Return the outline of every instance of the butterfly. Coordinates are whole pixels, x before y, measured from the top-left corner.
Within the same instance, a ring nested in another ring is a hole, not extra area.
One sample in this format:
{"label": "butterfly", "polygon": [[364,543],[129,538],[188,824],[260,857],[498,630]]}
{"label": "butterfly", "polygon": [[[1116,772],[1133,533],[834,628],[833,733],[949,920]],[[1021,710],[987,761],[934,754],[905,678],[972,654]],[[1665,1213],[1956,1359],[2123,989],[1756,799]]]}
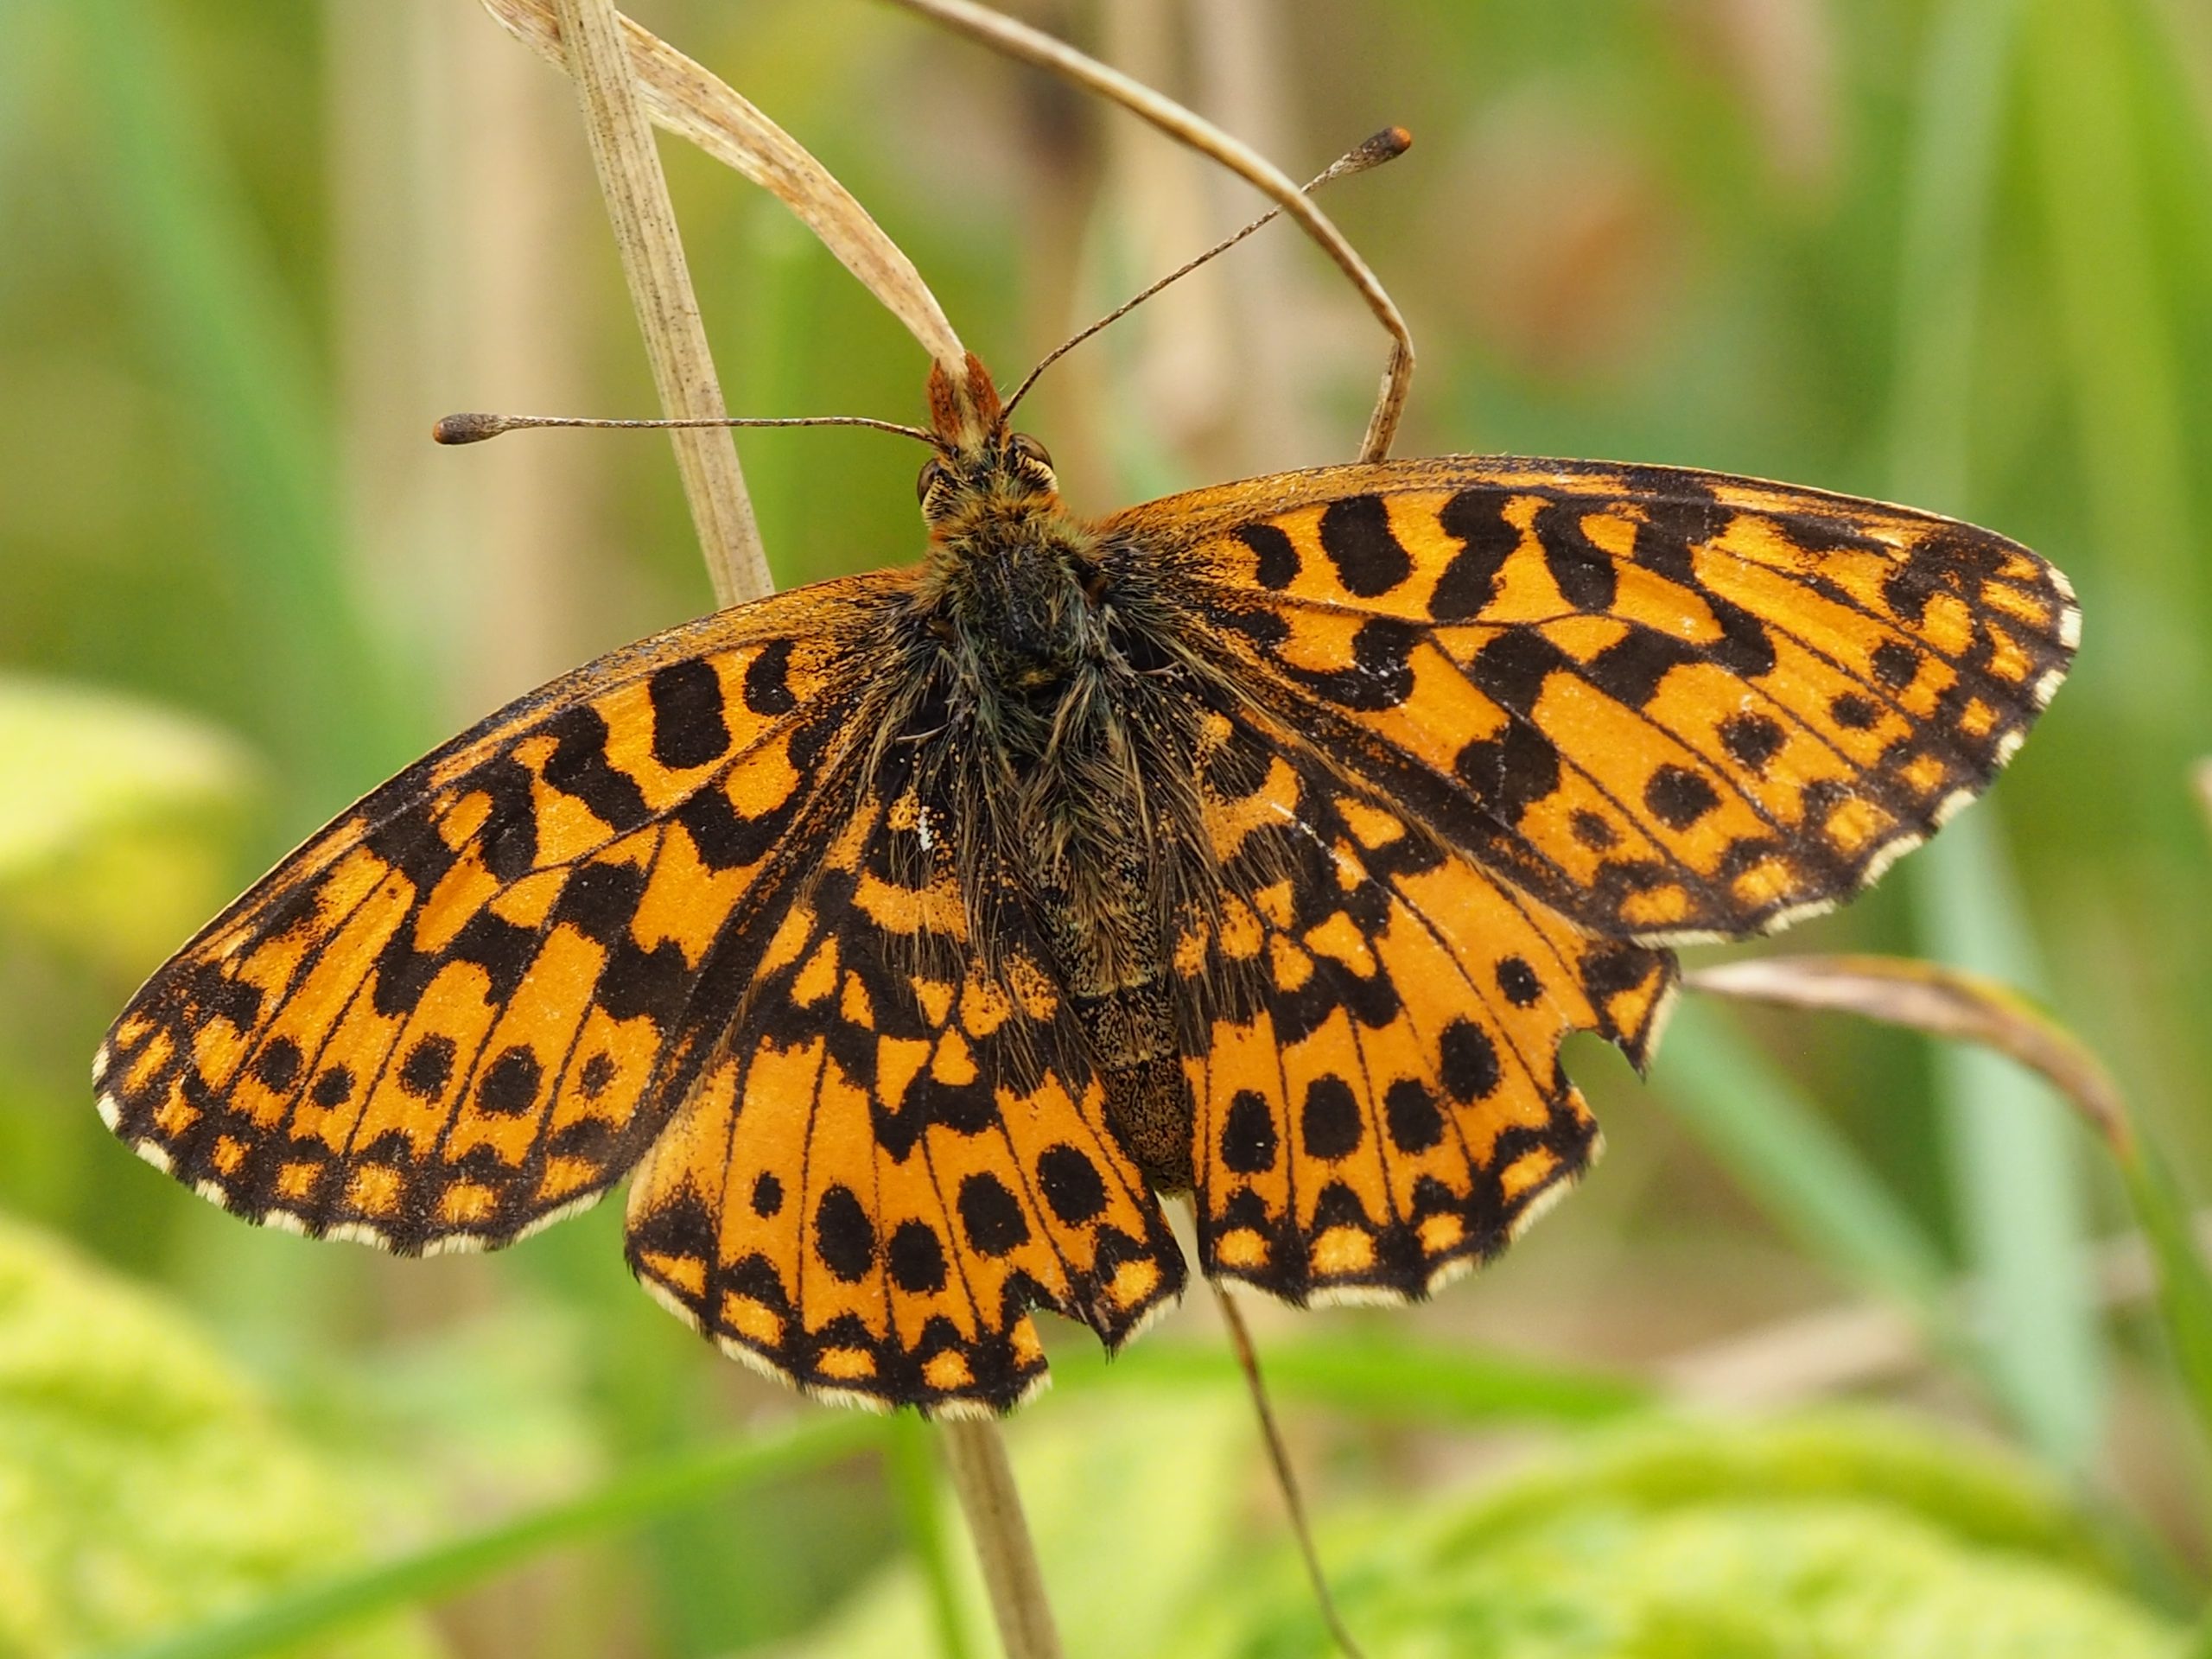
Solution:
{"label": "butterfly", "polygon": [[1187,1270],[1160,1198],[1191,1195],[1200,1272],[1297,1303],[1415,1299],[1503,1249],[1596,1155],[1599,1132],[1558,1058],[1566,1033],[1593,1031],[1643,1066],[1678,976],[1673,946],[1770,931],[1847,898],[1991,782],[2063,679],[2079,633],[2066,578],[2016,543],[1948,518],[1829,493],[1680,468],[1469,455],[1331,467],[1197,490],[1087,522],[1063,505],[1047,452],[1014,430],[972,360],[969,395],[933,373],[920,564],[804,587],[690,622],[610,654],[510,704],[381,786],[315,836],[154,975],[115,1023],[93,1066],[104,1118],[140,1154],[249,1219],[410,1254],[500,1247],[592,1203],[627,1173],[626,1252],[646,1288],[728,1351],[824,1398],[947,1414],[1008,1409],[1045,1377],[1033,1309],[1053,1309],[1117,1348],[1181,1293]]}

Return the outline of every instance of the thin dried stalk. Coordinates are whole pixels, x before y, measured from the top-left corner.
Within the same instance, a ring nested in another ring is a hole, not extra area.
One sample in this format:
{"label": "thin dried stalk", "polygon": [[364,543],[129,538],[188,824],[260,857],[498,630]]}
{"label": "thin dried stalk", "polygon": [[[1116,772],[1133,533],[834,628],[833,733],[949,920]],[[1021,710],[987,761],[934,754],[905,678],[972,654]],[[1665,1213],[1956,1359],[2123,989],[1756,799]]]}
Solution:
{"label": "thin dried stalk", "polygon": [[1062,1649],[998,1423],[989,1419],[944,1419],[941,1424],[947,1465],[976,1548],[1007,1659],[1059,1659]]}
{"label": "thin dried stalk", "polygon": [[[779,199],[912,334],[934,360],[957,378],[964,372],[966,351],[940,306],[910,261],[845,188],[799,143],[721,79],[626,16],[620,21],[639,98],[650,121],[691,143]],[[556,0],[481,0],[501,25],[549,60],[566,67]]]}
{"label": "thin dried stalk", "polygon": [[[680,420],[715,419],[726,413],[654,140],[634,83],[620,16],[610,0],[556,0],[562,37],[583,111],[590,146],[664,413]],[[765,596],[773,583],[729,431],[694,427],[671,430],[670,436],[718,600],[725,606]]]}
{"label": "thin dried stalk", "polygon": [[2110,1150],[2158,1271],[2159,1303],[2166,1333],[2201,1432],[2212,1440],[2212,1277],[2190,1224],[2182,1192],[2154,1141],[2138,1132],[2115,1083],[2097,1059],[2071,1034],[2004,986],[1971,974],[1916,961],[1867,957],[1779,958],[1741,962],[1688,976],[1685,982],[1699,989],[1805,1008],[1840,1010],[1991,1047],[2044,1076],[2077,1110]]}
{"label": "thin dried stalk", "polygon": [[[1909,1378],[1928,1362],[1929,1348],[1925,1326],[1893,1304],[1868,1300],[1838,1305],[1788,1317],[1686,1350],[1657,1363],[1656,1374],[1683,1402],[1705,1409],[1770,1410],[1859,1391]],[[2101,1308],[2130,1307],[2150,1299],[2160,1288],[2156,1256],[2142,1234],[2111,1237],[2089,1247],[2084,1255]],[[1974,1281],[1962,1281],[1955,1293],[1967,1319],[1980,1318],[1984,1306],[1983,1292]],[[2212,1211],[2200,1211],[2191,1218],[2190,1230],[2200,1249],[2212,1251]]]}
{"label": "thin dried stalk", "polygon": [[1313,1535],[1300,1484],[1274,1414],[1250,1333],[1231,1292],[1220,1281],[1212,1281],[1215,1300],[1255,1411],[1269,1462],[1285,1504],[1308,1580],[1325,1624],[1339,1650],[1349,1659],[1363,1659],[1363,1652],[1344,1622],[1329,1585]]}
{"label": "thin dried stalk", "polygon": [[1688,988],[1802,1009],[1846,1012],[1994,1049],[2048,1078],[2124,1161],[2133,1155],[2132,1133],[2124,1103],[2110,1075],[2080,1040],[2006,987],[1980,976],[1918,960],[1868,956],[1798,956],[1749,959],[1701,969],[1685,976]]}
{"label": "thin dried stalk", "polygon": [[1360,450],[1361,460],[1376,461],[1387,457],[1409,391],[1414,359],[1410,334],[1393,300],[1346,238],[1284,173],[1255,150],[1166,96],[1039,30],[968,0],[895,0],[898,3],[1014,57],[1045,68],[1127,108],[1167,135],[1207,155],[1266,194],[1315,239],[1351,282],[1393,340],[1376,404]]}
{"label": "thin dried stalk", "polygon": [[[903,271],[939,323],[943,315],[910,265],[835,181],[734,93],[618,14],[610,0],[555,0],[550,55],[566,65],[578,86],[594,156],[666,414],[679,420],[715,420],[726,415],[633,64],[642,60],[651,91],[667,109],[686,114],[665,123],[777,192],[843,257],[861,226],[889,258],[868,270]],[[1058,1659],[1061,1649],[997,1424],[990,1421],[944,1424],[948,1463],[978,1552],[1008,1659]],[[728,430],[690,426],[671,431],[717,593],[727,604],[767,594],[773,588]],[[519,0],[484,0],[497,16],[528,42],[539,45],[547,9]],[[946,323],[942,341],[956,385],[967,385],[966,360]],[[704,113],[708,139],[693,130],[687,117]],[[826,219],[843,242],[833,241],[817,219]],[[748,115],[760,127],[741,137]],[[763,130],[783,144],[759,143]]]}

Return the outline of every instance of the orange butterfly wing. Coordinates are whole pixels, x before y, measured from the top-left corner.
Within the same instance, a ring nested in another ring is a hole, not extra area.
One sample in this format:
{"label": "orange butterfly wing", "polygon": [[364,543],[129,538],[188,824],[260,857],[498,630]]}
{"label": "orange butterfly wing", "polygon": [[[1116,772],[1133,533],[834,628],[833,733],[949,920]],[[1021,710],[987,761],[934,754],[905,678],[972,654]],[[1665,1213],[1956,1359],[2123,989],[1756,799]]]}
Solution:
{"label": "orange butterfly wing", "polygon": [[1484,866],[1592,931],[1659,943],[1732,937],[1771,929],[1847,897],[1986,785],[2063,677],[2079,630],[2069,587],[2053,566],[2002,537],[1933,515],[1811,491],[1680,469],[1503,458],[1452,458],[1319,469],[1172,498],[1116,515],[1101,530],[1177,572],[1279,715]]}
{"label": "orange butterfly wing", "polygon": [[1572,461],[1452,458],[1320,469],[1198,492],[1129,510],[1099,526],[1109,558],[1151,573],[1200,624],[1193,649],[1235,692],[1212,711],[1207,817],[1232,902],[1191,925],[1177,959],[1205,1039],[1191,1059],[1202,1268],[1293,1299],[1410,1295],[1499,1248],[1594,1150],[1596,1129],[1556,1060],[1567,1031],[1597,1030],[1641,1064],[1676,973],[1665,944],[1767,931],[1847,896],[1987,784],[2064,676],[2079,626],[2065,578],[2031,552],[1986,531],[1901,508],[1701,473]]}
{"label": "orange butterfly wing", "polygon": [[[966,871],[943,808],[902,775],[896,749],[760,957],[755,990],[692,1099],[642,1165],[629,1197],[629,1255],[639,1274],[667,1306],[735,1355],[830,1398],[949,1413],[1007,1408],[1043,1381],[1045,1357],[1027,1310],[1044,1306],[1090,1325],[1114,1349],[1182,1289],[1186,1270],[1158,1205],[1106,1123],[1103,1089],[1039,934],[1005,873]],[[988,942],[969,937],[972,917],[986,918]]]}
{"label": "orange butterfly wing", "polygon": [[602,658],[523,698],[398,775],[317,834],[153,976],[117,1020],[94,1063],[102,1116],[134,1149],[237,1213],[313,1235],[353,1236],[404,1253],[496,1246],[593,1200],[640,1157],[713,1049],[790,894],[817,808],[865,681],[865,644],[897,578],[867,577],[814,587],[687,624]]}
{"label": "orange butterfly wing", "polygon": [[1251,715],[1215,717],[1217,744],[1205,772],[1209,827],[1233,899],[1177,953],[1192,998],[1213,1007],[1206,1051],[1185,1063],[1194,1101],[1198,1236],[1203,1269],[1294,1300],[1395,1300],[1418,1294],[1500,1250],[1595,1154],[1596,1125],[1558,1063],[1559,1041],[1568,1030],[1595,1030],[1642,1065],[1675,980],[1671,955],[1626,942],[1598,940],[1466,859],[1295,735]]}

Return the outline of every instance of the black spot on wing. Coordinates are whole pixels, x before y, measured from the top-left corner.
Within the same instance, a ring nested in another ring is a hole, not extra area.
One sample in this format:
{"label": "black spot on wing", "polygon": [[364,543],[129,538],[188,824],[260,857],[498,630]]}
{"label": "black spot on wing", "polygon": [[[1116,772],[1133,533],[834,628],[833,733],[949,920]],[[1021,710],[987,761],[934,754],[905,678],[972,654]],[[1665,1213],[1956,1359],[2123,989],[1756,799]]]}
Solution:
{"label": "black spot on wing", "polygon": [[988,1173],[977,1173],[963,1179],[956,1204],[969,1242],[980,1254],[995,1258],[1002,1256],[1027,1241],[1031,1235],[1027,1221],[1017,1199],[1001,1180]]}
{"label": "black spot on wing", "polygon": [[1880,709],[1872,700],[1855,693],[1840,693],[1831,699],[1828,708],[1829,715],[1840,726],[1851,730],[1867,730],[1878,723],[1880,717]]}
{"label": "black spot on wing", "polygon": [[1920,664],[1919,654],[1900,640],[1885,640],[1872,653],[1871,666],[1875,679],[1888,690],[1897,691],[1908,687],[1917,676]]}
{"label": "black spot on wing", "polygon": [[1038,1160],[1039,1186],[1050,1208],[1061,1222],[1071,1226],[1081,1226],[1096,1219],[1106,1208],[1107,1194],[1103,1181],[1092,1160],[1077,1147],[1061,1142],[1046,1149]]}
{"label": "black spot on wing", "polygon": [[1557,747],[1534,724],[1517,721],[1504,728],[1497,737],[1470,741],[1454,757],[1454,771],[1484,807],[1508,820],[1515,819],[1526,807],[1548,796],[1559,786],[1563,764]]}
{"label": "black spot on wing", "polygon": [[1274,1169],[1280,1148],[1273,1114],[1266,1100],[1255,1090],[1243,1090],[1234,1096],[1223,1122],[1220,1152],[1224,1166],[1234,1173],[1254,1176]]}
{"label": "black spot on wing", "polygon": [[1353,665],[1347,669],[1317,671],[1284,666],[1281,671],[1339,706],[1362,711],[1378,711],[1397,707],[1411,694],[1414,683],[1409,657],[1422,638],[1416,626],[1394,618],[1371,617],[1361,624],[1351,639]]}
{"label": "black spot on wing", "polygon": [[849,1284],[864,1281],[874,1266],[876,1246],[875,1230],[856,1196],[850,1188],[839,1183],[826,1189],[818,1203],[815,1220],[816,1255],[836,1277]]}
{"label": "black spot on wing", "polygon": [[1650,628],[1637,626],[1592,658],[1582,671],[1586,678],[1599,690],[1630,708],[1641,709],[1649,703],[1669,671],[1701,661],[1704,654],[1688,641]]}
{"label": "black spot on wing", "polygon": [[1573,499],[1548,505],[1538,511],[1533,523],[1548,569],[1567,602],[1584,613],[1607,610],[1615,603],[1618,575],[1613,557],[1591,541],[1582,524],[1586,504]]}
{"label": "black spot on wing", "polygon": [[1430,615],[1440,622],[1459,621],[1474,616],[1494,598],[1497,577],[1504,562],[1518,547],[1522,533],[1503,517],[1504,493],[1486,486],[1464,490],[1447,501],[1438,517],[1441,529],[1464,543],[1440,575],[1430,605]]}
{"label": "black spot on wing", "polygon": [[1780,724],[1767,715],[1752,712],[1739,712],[1725,718],[1719,729],[1720,740],[1730,756],[1756,773],[1762,773],[1786,741],[1786,734]]}
{"label": "black spot on wing", "polygon": [[303,1055],[297,1043],[289,1037],[278,1037],[266,1045],[256,1058],[253,1068],[255,1077],[265,1086],[279,1093],[288,1092],[298,1079],[303,1063]]}
{"label": "black spot on wing", "polygon": [[600,820],[619,834],[631,832],[648,822],[652,813],[636,782],[611,765],[607,753],[611,734],[604,717],[587,704],[565,709],[547,723],[545,729],[556,741],[555,751],[545,760],[542,774],[546,784],[579,800]]}
{"label": "black spot on wing", "polygon": [[518,1116],[529,1111],[536,1099],[543,1077],[543,1068],[535,1052],[524,1045],[508,1047],[497,1056],[485,1072],[477,1088],[478,1109],[493,1116]]}
{"label": "black spot on wing", "polygon": [[932,1294],[944,1289],[948,1279],[948,1263],[941,1239],[934,1230],[922,1221],[909,1219],[895,1229],[886,1248],[887,1263],[893,1283],[900,1289],[912,1294]]}
{"label": "black spot on wing", "polygon": [[441,1096],[450,1081],[457,1048],[452,1038],[439,1033],[422,1037],[410,1048],[401,1066],[397,1077],[401,1090],[419,1100],[433,1101]]}
{"label": "black spot on wing", "polygon": [[1387,505],[1382,497],[1370,494],[1344,498],[1330,502],[1323,512],[1319,527],[1321,544],[1346,591],[1361,598],[1375,598],[1389,592],[1405,582],[1413,571],[1412,559],[1390,530]]}
{"label": "black spot on wing", "polygon": [[1586,809],[1577,809],[1570,821],[1570,831],[1578,844],[1593,851],[1605,851],[1614,846],[1619,838],[1613,826],[1601,815]]}
{"label": "black spot on wing", "polygon": [[1263,587],[1277,592],[1286,588],[1296,578],[1301,565],[1294,544],[1285,532],[1274,524],[1256,523],[1240,526],[1232,533],[1255,555],[1255,580]]}
{"label": "black spot on wing", "polygon": [[1384,1121],[1392,1145],[1403,1154],[1418,1154],[1428,1151],[1443,1141],[1446,1123],[1429,1088],[1414,1079],[1399,1079],[1391,1084],[1384,1098]]}
{"label": "black spot on wing", "polygon": [[1719,804],[1719,797],[1713,786],[1701,774],[1680,766],[1662,765],[1656,769],[1643,791],[1645,804],[1661,822],[1676,831],[1686,830]]}
{"label": "black spot on wing", "polygon": [[756,1179],[750,1198],[751,1207],[755,1215],[762,1218],[772,1218],[780,1212],[785,1200],[785,1191],[780,1180],[774,1173],[764,1172]]}
{"label": "black spot on wing", "polygon": [[770,641],[748,664],[744,676],[742,693],[747,708],[757,715],[773,716],[788,713],[797,707],[797,700],[788,683],[793,642],[786,639]]}
{"label": "black spot on wing", "polygon": [[1496,976],[1500,989],[1514,1007],[1524,1008],[1532,1006],[1542,995],[1541,982],[1529,963],[1520,956],[1509,956],[1497,964]]}
{"label": "black spot on wing", "polygon": [[724,712],[722,688],[712,664],[698,658],[674,662],[655,671],[647,684],[653,720],[652,749],[655,760],[664,767],[682,771],[706,765],[721,757],[732,741]]}
{"label": "black spot on wing", "polygon": [[1309,1155],[1329,1160],[1339,1160],[1357,1149],[1363,1137],[1363,1119],[1356,1096],[1343,1078],[1329,1074],[1313,1080],[1306,1090],[1300,1117],[1301,1139]]}
{"label": "black spot on wing", "polygon": [[1443,1031],[1440,1043],[1440,1079],[1451,1096],[1465,1106],[1487,1097],[1499,1085],[1503,1074],[1496,1046],[1487,1033],[1467,1019],[1454,1019]]}

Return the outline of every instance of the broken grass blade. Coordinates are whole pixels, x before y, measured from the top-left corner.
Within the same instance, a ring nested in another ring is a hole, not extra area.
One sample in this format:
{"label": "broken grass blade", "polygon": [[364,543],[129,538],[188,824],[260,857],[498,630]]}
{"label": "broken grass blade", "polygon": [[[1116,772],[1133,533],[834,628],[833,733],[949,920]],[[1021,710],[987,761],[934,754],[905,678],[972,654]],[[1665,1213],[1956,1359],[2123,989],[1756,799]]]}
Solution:
{"label": "broken grass blade", "polygon": [[[949,375],[963,373],[967,354],[946,315],[912,263],[843,186],[800,144],[725,82],[626,16],[622,25],[641,102],[652,123],[695,144],[781,200],[904,326]],[[486,9],[502,26],[550,61],[566,67],[553,0],[482,0]]]}
{"label": "broken grass blade", "polygon": [[1981,976],[1913,959],[1866,956],[1789,956],[1748,959],[1693,971],[1685,976],[1686,988],[1701,992],[1803,1009],[1845,1012],[1995,1049],[2042,1075],[2063,1094],[2123,1160],[2131,1155],[2131,1129],[2123,1103],[2107,1071],[2080,1040],[2010,988]]}
{"label": "broken grass blade", "polygon": [[2142,1135],[2109,1073],[2079,1039],[2014,991],[1984,977],[1922,962],[1877,957],[1774,957],[1726,964],[1687,975],[1685,982],[1700,991],[1801,1008],[1845,1012],[1992,1048],[2039,1072],[2075,1107],[2118,1163],[2131,1206],[2158,1267],[2159,1308],[2183,1385],[2208,1446],[2212,1444],[2212,1279],[2194,1237],[2186,1202],[2160,1152]]}

